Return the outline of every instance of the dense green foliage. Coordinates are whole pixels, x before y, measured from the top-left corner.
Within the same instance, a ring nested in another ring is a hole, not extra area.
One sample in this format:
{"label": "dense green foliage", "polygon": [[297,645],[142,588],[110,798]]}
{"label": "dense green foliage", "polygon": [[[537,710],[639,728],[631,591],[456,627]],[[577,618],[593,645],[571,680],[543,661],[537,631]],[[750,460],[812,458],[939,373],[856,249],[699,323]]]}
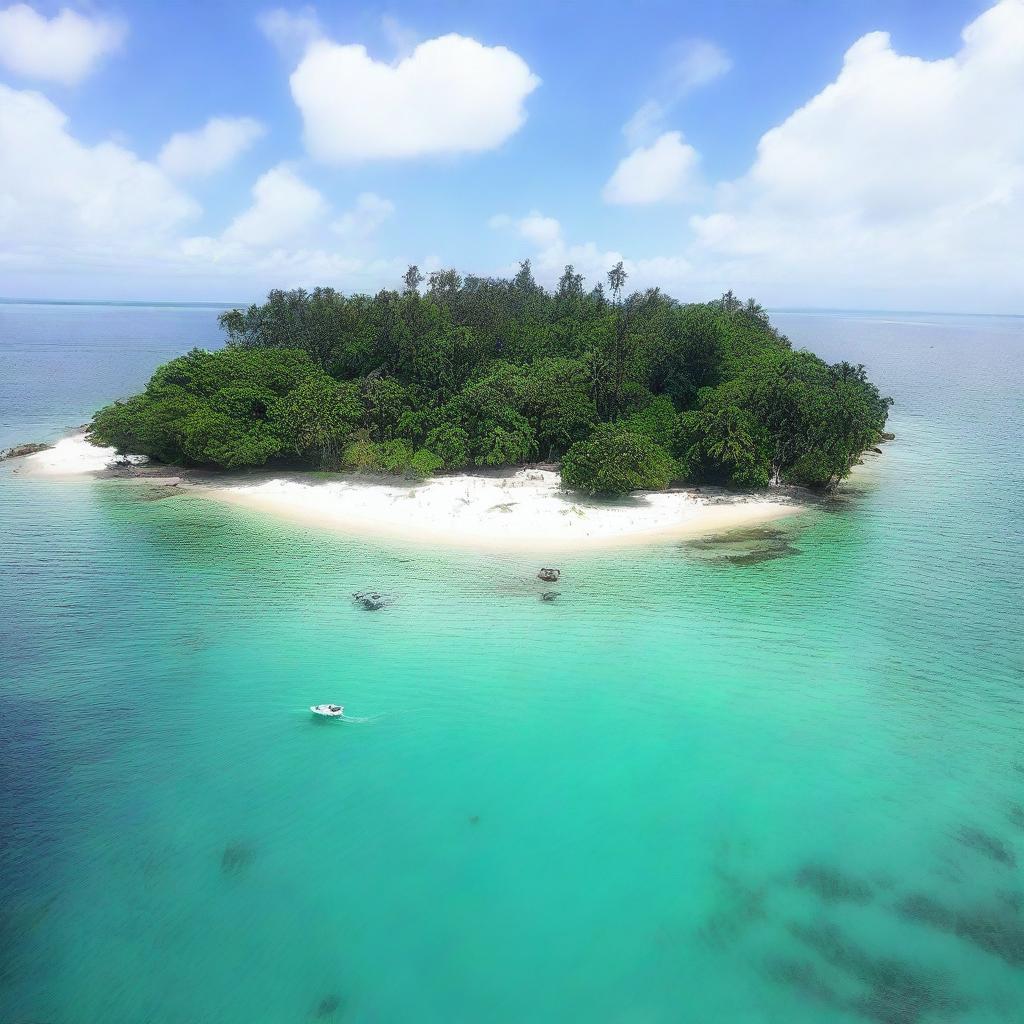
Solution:
{"label": "dense green foliage", "polygon": [[284,460],[328,470],[349,469],[422,475],[470,466],[510,466],[534,460],[561,460],[566,485],[599,494],[665,486],[673,479],[761,488],[775,479],[826,488],[841,478],[884,427],[889,404],[869,382],[862,366],[828,364],[806,351],[794,351],[755,302],[741,303],[730,292],[715,302],[683,305],[655,290],[624,296],[625,275],[621,263],[608,274],[608,287],[584,291],[582,278],[568,266],[553,294],[536,284],[525,262],[513,280],[458,276],[453,270],[431,274],[422,292],[420,272],[410,267],[403,290],[347,297],[329,288],[270,293],[265,304],[221,315],[229,345],[218,352],[193,351],[159,368],[142,394],[99,410],[90,429],[94,441],[173,463],[234,468]]}

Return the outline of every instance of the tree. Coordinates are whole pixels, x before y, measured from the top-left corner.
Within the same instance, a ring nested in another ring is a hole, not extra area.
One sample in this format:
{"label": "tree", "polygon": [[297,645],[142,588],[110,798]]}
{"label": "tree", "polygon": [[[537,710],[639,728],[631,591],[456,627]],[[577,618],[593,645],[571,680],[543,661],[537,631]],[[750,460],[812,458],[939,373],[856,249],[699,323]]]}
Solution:
{"label": "tree", "polygon": [[404,290],[406,294],[418,293],[419,286],[424,279],[417,265],[410,265],[403,276]]}
{"label": "tree", "polygon": [[583,274],[576,273],[572,264],[568,264],[564,269],[563,273],[559,280],[556,293],[556,297],[563,300],[568,299],[577,299],[583,296]]}
{"label": "tree", "polygon": [[712,403],[701,409],[684,412],[679,417],[674,446],[674,450],[686,476],[700,480],[711,479],[741,488],[766,487],[770,481],[772,467],[770,440],[766,431],[749,412],[735,406]]}
{"label": "tree", "polygon": [[627,279],[628,275],[624,269],[623,261],[619,261],[607,274],[608,284],[613,297],[613,300],[616,304],[620,302],[622,290]]}
{"label": "tree", "polygon": [[337,381],[325,374],[310,374],[299,382],[276,406],[275,417],[279,425],[279,431],[295,454],[325,470],[338,467],[343,449],[364,418],[365,410],[358,388],[350,383]]}
{"label": "tree", "polygon": [[619,495],[640,489],[649,490],[664,489],[676,474],[676,465],[670,455],[660,446],[648,438],[630,431],[605,428],[594,435],[589,440],[577,442],[567,452],[562,465],[562,480],[568,487],[594,494]]}

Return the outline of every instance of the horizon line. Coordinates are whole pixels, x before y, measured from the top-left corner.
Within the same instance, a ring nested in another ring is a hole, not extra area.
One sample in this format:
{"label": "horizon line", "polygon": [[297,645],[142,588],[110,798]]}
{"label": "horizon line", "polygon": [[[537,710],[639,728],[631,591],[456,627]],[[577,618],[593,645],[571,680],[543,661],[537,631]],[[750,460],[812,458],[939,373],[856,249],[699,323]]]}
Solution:
{"label": "horizon line", "polygon": [[[7,305],[115,306],[150,307],[241,308],[261,303],[252,300],[240,302],[200,299],[192,300],[49,298],[32,298],[12,296],[0,296],[0,304]],[[767,313],[792,313],[797,314],[840,313],[881,314],[906,316],[921,315],[1024,318],[1024,313],[998,312],[976,312],[956,310],[902,309],[878,307],[838,306],[786,306],[763,306]]]}

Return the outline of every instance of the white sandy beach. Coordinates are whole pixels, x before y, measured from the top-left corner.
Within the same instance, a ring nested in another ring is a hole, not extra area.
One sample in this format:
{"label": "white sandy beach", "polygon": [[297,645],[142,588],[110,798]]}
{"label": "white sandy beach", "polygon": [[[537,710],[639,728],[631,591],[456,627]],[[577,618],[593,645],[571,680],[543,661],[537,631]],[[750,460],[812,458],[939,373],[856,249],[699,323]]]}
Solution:
{"label": "white sandy beach", "polygon": [[[803,505],[784,495],[733,495],[707,489],[639,493],[615,500],[594,499],[562,489],[559,474],[550,470],[524,469],[513,471],[441,476],[420,482],[344,476],[326,480],[301,473],[225,479],[225,484],[194,483],[189,486],[194,493],[278,516],[351,533],[385,536],[408,541],[479,548],[568,550],[580,547],[609,547],[710,533],[769,521],[802,511]],[[54,448],[23,458],[21,471],[31,475],[74,476],[97,473],[109,467],[116,457],[115,451],[90,445],[81,434],[59,441]]]}
{"label": "white sandy beach", "polygon": [[710,533],[772,520],[801,511],[803,506],[786,498],[713,495],[688,491],[640,493],[616,500],[591,499],[562,489],[558,473],[544,470],[523,469],[508,473],[460,474],[433,478],[420,483],[380,482],[349,478],[326,482],[283,477],[215,489],[221,499],[295,519],[354,533],[385,535],[407,540],[480,548],[566,549],[652,542],[660,538]]}
{"label": "white sandy beach", "polygon": [[[39,476],[75,476],[100,472],[114,464],[119,458],[114,448],[107,448],[91,445],[83,432],[60,440],[53,447],[34,454],[22,457],[16,471]],[[149,461],[143,456],[128,456],[129,461],[136,465]]]}

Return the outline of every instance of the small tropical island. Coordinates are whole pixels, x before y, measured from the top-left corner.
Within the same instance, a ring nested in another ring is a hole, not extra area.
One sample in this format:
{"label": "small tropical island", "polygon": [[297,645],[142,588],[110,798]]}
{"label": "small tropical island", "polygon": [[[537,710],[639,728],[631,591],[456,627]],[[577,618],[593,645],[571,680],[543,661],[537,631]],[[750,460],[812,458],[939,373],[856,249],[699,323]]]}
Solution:
{"label": "small tropical island", "polygon": [[423,479],[439,474],[549,463],[568,490],[605,497],[705,483],[748,493],[781,483],[828,491],[846,476],[864,451],[882,441],[890,402],[867,378],[863,365],[829,364],[808,351],[796,350],[771,324],[762,306],[727,293],[715,301],[683,304],[654,289],[626,295],[623,264],[608,271],[607,284],[585,289],[583,277],[568,265],[553,292],[536,283],[527,260],[512,279],[466,276],[447,269],[424,277],[414,265],[405,273],[402,289],[347,296],[331,288],[270,292],[266,302],[220,315],[228,345],[217,351],[194,350],[158,368],[142,393],[98,410],[87,431],[88,442],[170,465],[228,470],[263,467],[385,474]]}

